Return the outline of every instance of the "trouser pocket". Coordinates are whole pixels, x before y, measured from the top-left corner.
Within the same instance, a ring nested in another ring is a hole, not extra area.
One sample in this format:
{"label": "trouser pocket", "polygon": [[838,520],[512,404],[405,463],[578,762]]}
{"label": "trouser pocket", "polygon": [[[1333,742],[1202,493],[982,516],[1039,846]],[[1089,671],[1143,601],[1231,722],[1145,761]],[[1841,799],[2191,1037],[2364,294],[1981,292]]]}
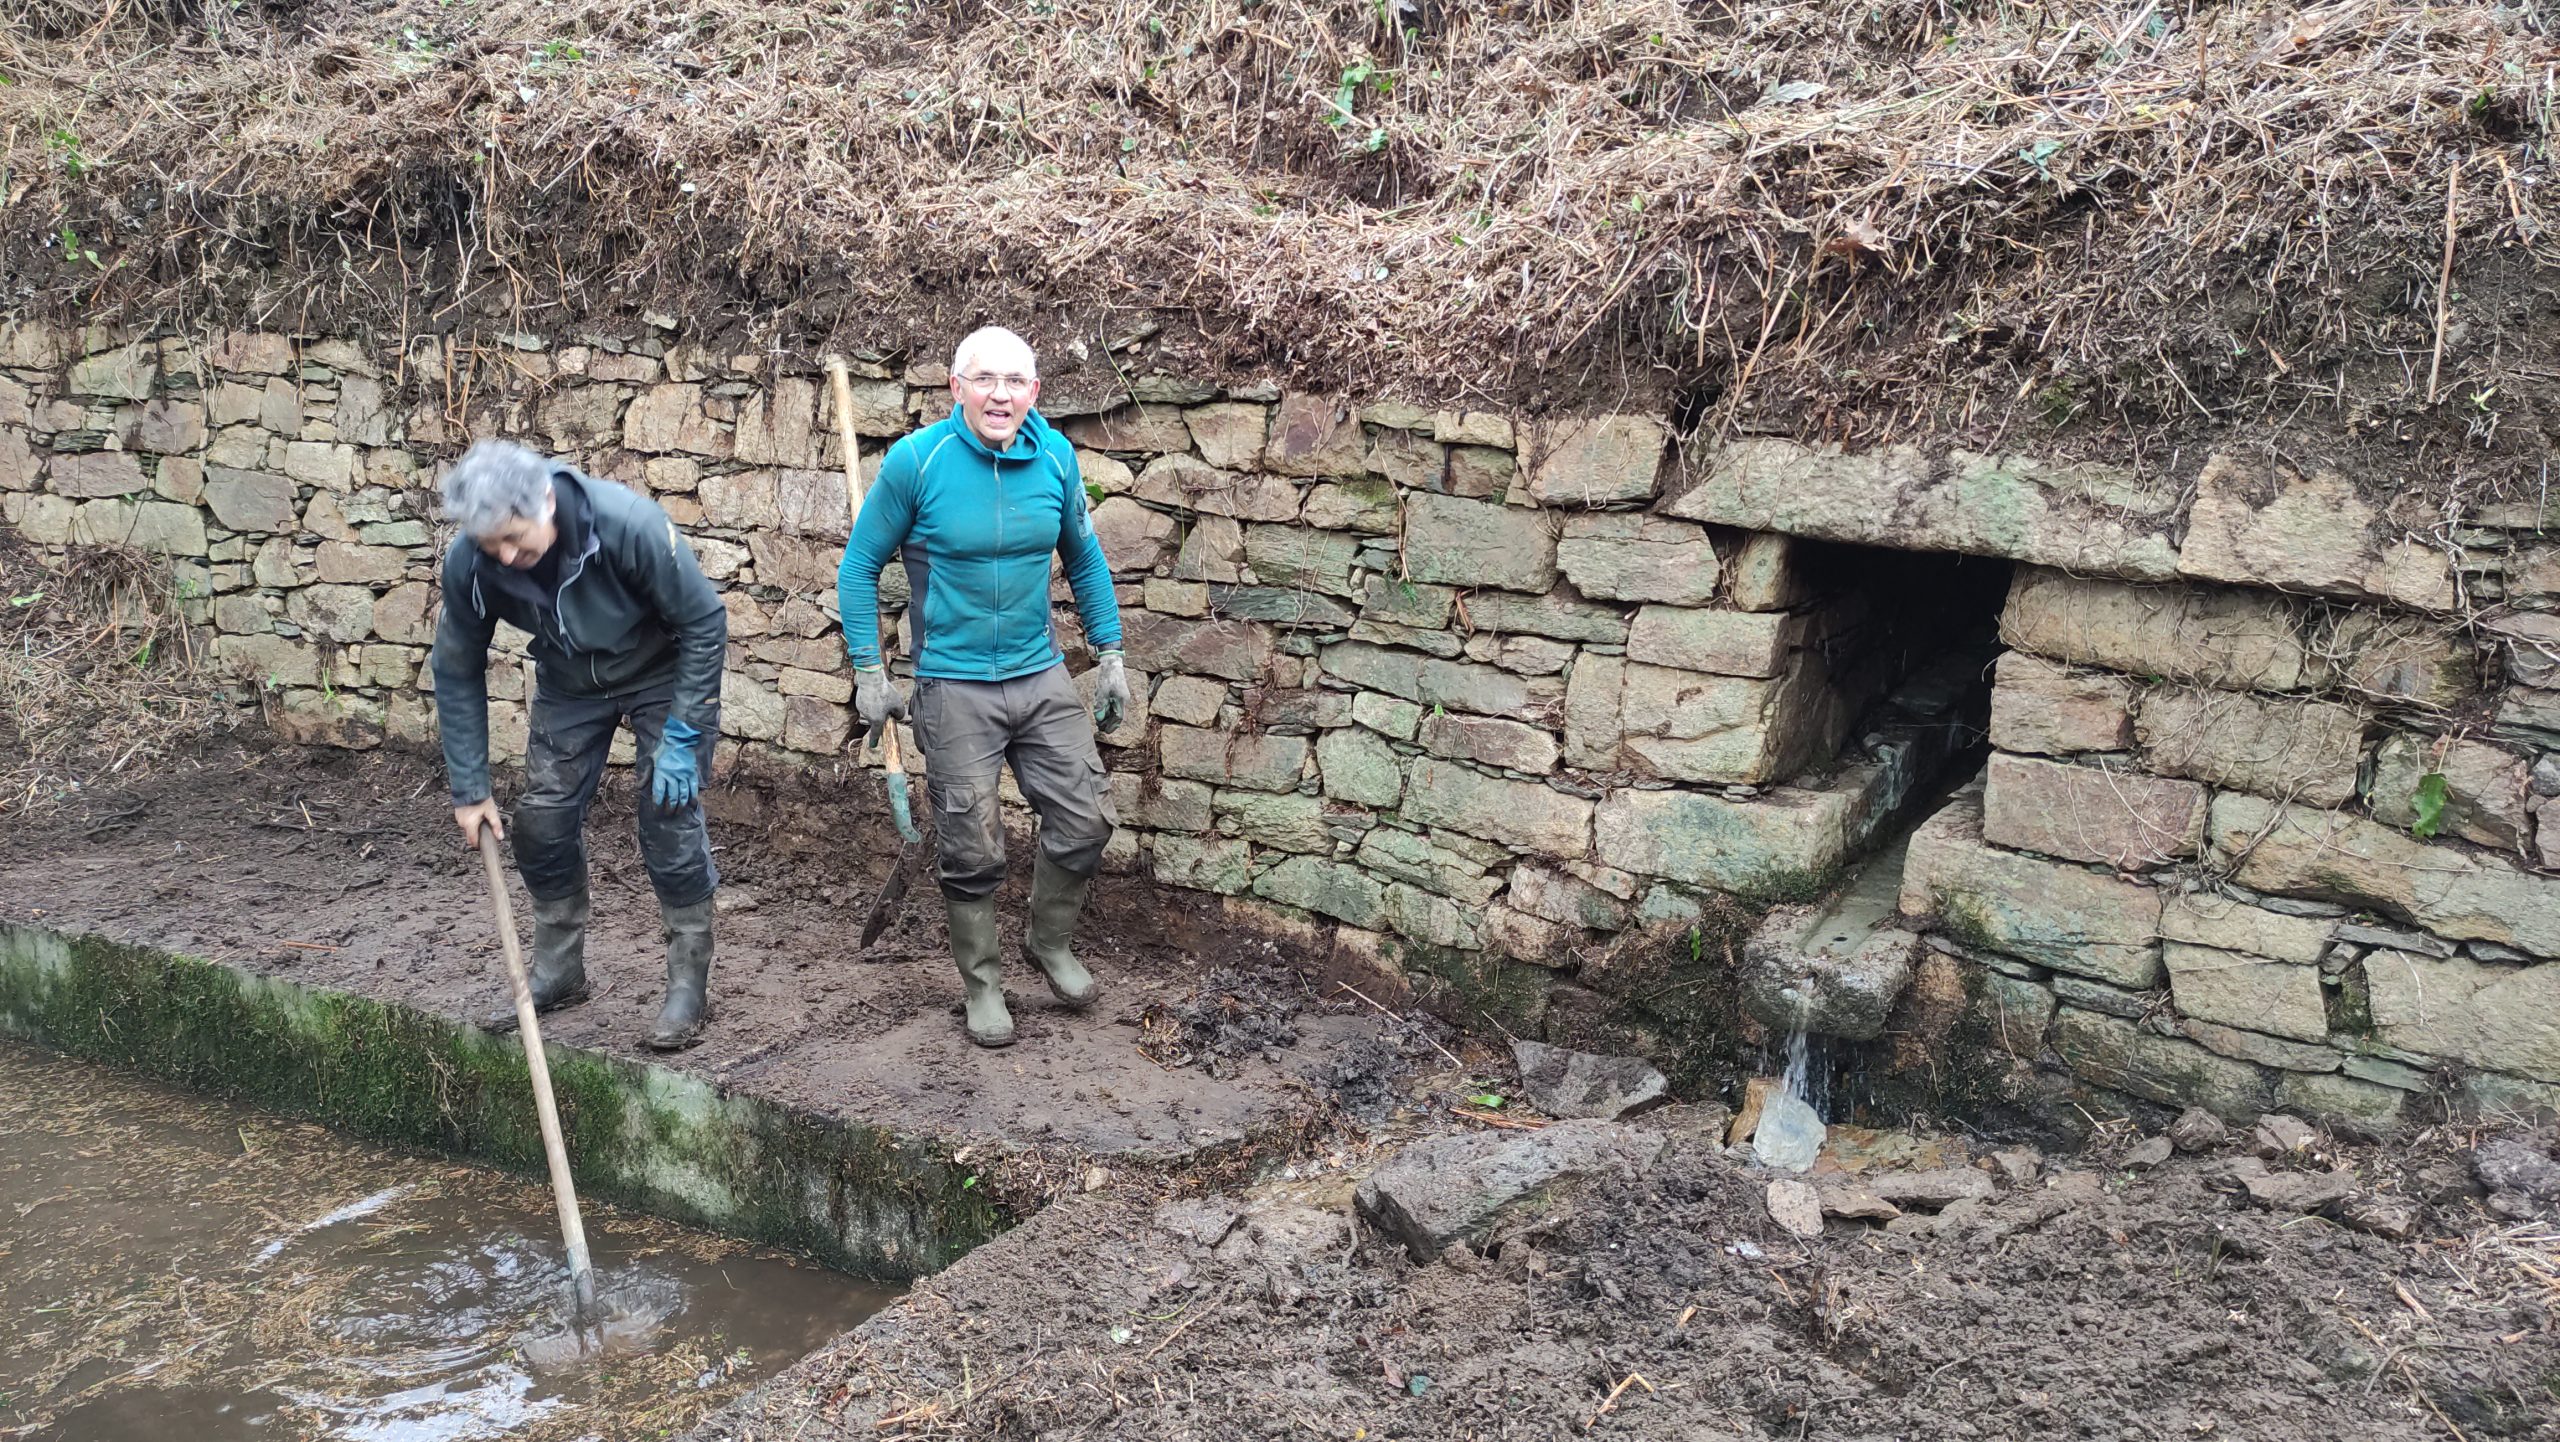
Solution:
{"label": "trouser pocket", "polygon": [[936,775],[928,779],[936,830],[937,877],[947,897],[972,901],[994,893],[1003,881],[1005,858],[995,782]]}

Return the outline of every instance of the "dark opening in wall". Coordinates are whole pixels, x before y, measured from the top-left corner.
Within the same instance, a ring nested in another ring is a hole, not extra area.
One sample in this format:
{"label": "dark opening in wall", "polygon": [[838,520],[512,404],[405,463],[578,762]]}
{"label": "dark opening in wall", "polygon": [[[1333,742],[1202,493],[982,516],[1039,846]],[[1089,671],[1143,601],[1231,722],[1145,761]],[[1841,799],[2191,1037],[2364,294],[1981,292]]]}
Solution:
{"label": "dark opening in wall", "polygon": [[1910,771],[1900,810],[1921,810],[1979,768],[1985,752],[1993,665],[2000,651],[1998,624],[2013,568],[2009,560],[1806,542],[1797,563],[1804,585],[1835,618],[1813,636],[1842,714],[1846,718],[1844,759],[1877,759],[1888,752]]}

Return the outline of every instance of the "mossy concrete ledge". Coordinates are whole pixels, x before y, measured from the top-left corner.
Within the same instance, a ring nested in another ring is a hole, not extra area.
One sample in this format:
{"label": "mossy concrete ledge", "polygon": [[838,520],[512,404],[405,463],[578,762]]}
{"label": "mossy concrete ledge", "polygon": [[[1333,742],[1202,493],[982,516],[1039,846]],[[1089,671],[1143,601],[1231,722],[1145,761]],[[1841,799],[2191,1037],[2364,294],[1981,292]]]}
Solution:
{"label": "mossy concrete ledge", "polygon": [[[211,961],[14,923],[0,923],[0,1032],[379,1140],[538,1174],[544,1163],[520,1041],[406,1007],[236,970]],[[983,1190],[927,1140],[788,1108],[664,1067],[547,1042],[551,1074],[581,1195],[791,1249],[857,1274],[899,1281],[937,1270],[999,1231],[1005,1220]]]}

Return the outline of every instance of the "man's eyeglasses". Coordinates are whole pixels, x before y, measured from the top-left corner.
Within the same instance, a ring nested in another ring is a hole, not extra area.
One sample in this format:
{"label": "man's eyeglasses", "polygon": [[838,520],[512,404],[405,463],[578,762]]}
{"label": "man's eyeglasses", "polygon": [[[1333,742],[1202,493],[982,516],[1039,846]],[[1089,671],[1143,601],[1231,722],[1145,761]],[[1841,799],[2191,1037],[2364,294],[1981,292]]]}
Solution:
{"label": "man's eyeglasses", "polygon": [[1037,382],[1036,377],[1009,374],[1003,375],[964,374],[959,378],[976,393],[983,395],[1027,393]]}

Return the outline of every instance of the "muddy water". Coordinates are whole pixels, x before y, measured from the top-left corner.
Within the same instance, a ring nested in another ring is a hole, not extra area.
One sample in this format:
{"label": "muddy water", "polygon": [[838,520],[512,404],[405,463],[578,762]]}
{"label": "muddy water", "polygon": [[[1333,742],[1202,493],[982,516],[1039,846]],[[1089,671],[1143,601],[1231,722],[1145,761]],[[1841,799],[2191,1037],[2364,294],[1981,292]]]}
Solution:
{"label": "muddy water", "polygon": [[889,1301],[894,1292],[712,1236],[590,1205],[585,1222],[613,1324],[583,1350],[563,1328],[562,1249],[547,1189],[536,1183],[376,1149],[316,1128],[173,1092],[113,1071],[0,1042],[0,1436],[123,1441],[336,1438],[397,1442],[665,1437]]}

